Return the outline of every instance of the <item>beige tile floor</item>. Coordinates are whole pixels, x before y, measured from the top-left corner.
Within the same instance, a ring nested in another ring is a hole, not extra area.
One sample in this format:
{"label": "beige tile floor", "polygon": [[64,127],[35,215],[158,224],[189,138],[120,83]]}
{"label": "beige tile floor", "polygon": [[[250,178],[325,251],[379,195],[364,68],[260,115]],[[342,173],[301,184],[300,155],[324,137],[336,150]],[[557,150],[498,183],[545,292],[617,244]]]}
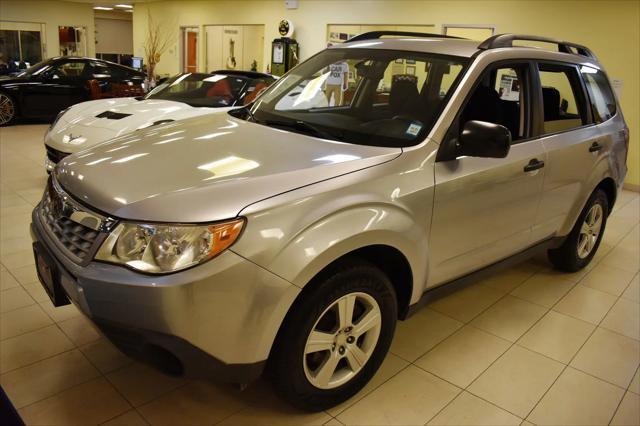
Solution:
{"label": "beige tile floor", "polygon": [[610,219],[602,245],[589,269],[571,275],[552,271],[544,258],[531,260],[427,306],[406,322],[400,323],[390,353],[372,382],[353,399],[324,413],[303,413],[292,409],[272,395],[269,385],[260,380],[242,392],[234,387],[168,377],[124,357],[71,306],[54,309],[36,280],[28,234],[29,213],[39,199],[46,176],[42,169],[44,125],[23,125],[0,129],[0,287],[0,383],[28,424],[98,424],[121,425],[156,424],[397,424],[504,425],[531,424],[640,424],[640,278],[640,194],[623,191]]}

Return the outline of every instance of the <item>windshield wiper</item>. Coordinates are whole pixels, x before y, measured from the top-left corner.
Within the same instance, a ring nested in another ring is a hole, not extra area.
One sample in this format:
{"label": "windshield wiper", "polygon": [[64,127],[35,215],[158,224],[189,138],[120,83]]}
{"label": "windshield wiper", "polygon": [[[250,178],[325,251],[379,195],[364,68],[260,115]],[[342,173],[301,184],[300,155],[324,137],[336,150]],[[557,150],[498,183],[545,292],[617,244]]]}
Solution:
{"label": "windshield wiper", "polygon": [[280,127],[302,131],[308,134],[311,134],[320,138],[338,140],[343,140],[343,137],[321,129],[305,121],[298,120],[292,121],[262,120],[264,121],[257,121],[258,123],[270,126]]}

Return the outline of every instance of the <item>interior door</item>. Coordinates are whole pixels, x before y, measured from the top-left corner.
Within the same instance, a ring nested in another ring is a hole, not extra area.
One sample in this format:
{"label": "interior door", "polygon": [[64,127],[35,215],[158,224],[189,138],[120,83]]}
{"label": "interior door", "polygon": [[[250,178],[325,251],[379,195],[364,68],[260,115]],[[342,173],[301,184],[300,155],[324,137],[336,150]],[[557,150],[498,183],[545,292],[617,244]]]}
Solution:
{"label": "interior door", "polygon": [[198,66],[198,30],[195,28],[183,28],[183,71],[193,73],[197,72]]}
{"label": "interior door", "polygon": [[[453,139],[443,142],[443,146],[455,142],[466,122],[472,120],[492,122],[507,127],[512,133],[512,145],[506,158],[485,158],[460,156],[448,161],[435,162],[435,185],[433,215],[430,240],[430,261],[429,285],[436,285],[462,276],[501,260],[527,248],[530,244],[531,233],[540,199],[544,179],[546,155],[540,140],[530,139],[530,85],[531,77],[529,64],[506,64],[487,70],[479,80],[470,95],[449,133]],[[504,88],[508,80],[512,89],[507,94]]]}

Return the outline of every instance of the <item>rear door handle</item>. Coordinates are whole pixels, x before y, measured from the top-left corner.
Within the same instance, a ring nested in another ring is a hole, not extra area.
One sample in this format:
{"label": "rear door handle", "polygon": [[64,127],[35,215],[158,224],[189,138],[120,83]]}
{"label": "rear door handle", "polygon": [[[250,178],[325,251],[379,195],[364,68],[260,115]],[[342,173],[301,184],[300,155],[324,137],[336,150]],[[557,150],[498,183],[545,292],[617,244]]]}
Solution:
{"label": "rear door handle", "polygon": [[543,168],[545,164],[544,161],[533,158],[524,168],[524,172],[529,172]]}
{"label": "rear door handle", "polygon": [[601,145],[597,142],[593,142],[591,146],[589,148],[589,152],[597,152],[603,149],[603,146]]}

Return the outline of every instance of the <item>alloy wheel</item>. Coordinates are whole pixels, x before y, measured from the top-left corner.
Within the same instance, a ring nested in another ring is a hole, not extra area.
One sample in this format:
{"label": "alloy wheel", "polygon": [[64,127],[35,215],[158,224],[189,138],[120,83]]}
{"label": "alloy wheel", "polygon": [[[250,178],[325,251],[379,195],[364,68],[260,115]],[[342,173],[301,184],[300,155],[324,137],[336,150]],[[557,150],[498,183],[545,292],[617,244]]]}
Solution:
{"label": "alloy wheel", "polygon": [[13,118],[15,113],[15,109],[14,104],[11,98],[4,94],[0,94],[0,125],[4,125],[10,122]]}
{"label": "alloy wheel", "polygon": [[591,207],[586,216],[581,227],[578,240],[577,251],[578,257],[581,259],[588,257],[593,250],[597,242],[602,228],[603,216],[603,210],[601,205],[596,203]]}
{"label": "alloy wheel", "polygon": [[371,295],[361,292],[354,292],[346,295],[333,302],[319,317],[308,336],[303,356],[304,372],[310,383],[317,388],[324,389],[332,389],[343,385],[356,376],[370,358],[376,347],[380,334],[382,323],[382,317],[380,308],[377,302]]}

